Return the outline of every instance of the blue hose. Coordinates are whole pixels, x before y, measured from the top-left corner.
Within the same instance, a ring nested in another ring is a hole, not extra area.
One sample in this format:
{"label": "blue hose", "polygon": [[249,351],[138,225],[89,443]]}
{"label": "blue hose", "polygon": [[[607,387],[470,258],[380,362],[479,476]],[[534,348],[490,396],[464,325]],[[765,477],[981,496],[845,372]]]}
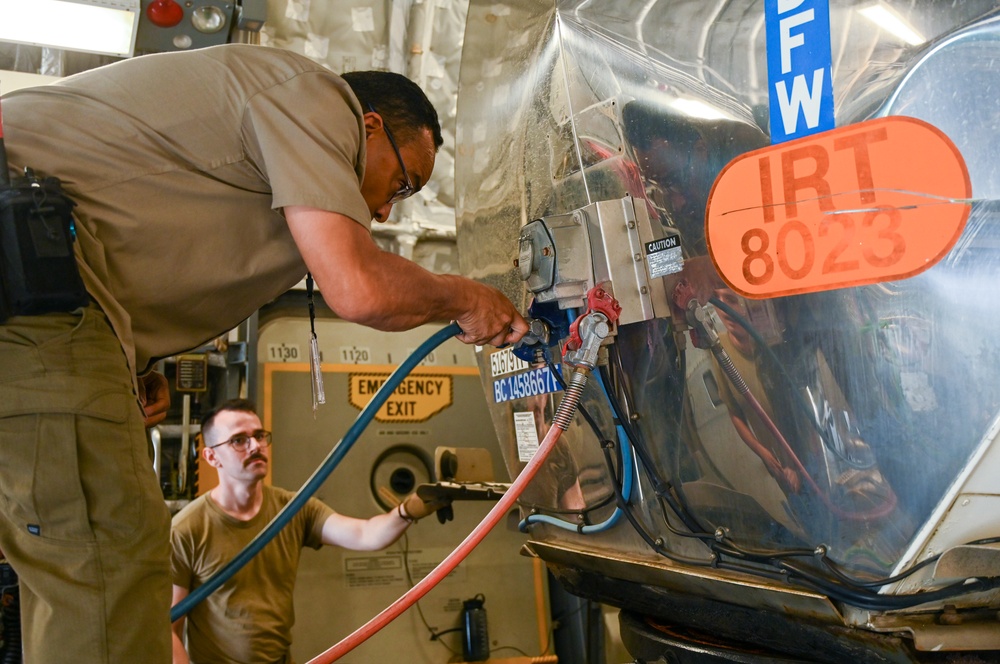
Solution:
{"label": "blue hose", "polygon": [[340,462],[367,427],[377,412],[404,379],[429,353],[450,338],[462,332],[457,323],[452,323],[427,339],[393,372],[358,416],[348,431],[313,474],[286,505],[256,537],[225,566],[182,600],[172,607],[170,618],[172,623],[183,617],[197,604],[220,587],[234,575],[262,549],[295,515],[318,489]]}

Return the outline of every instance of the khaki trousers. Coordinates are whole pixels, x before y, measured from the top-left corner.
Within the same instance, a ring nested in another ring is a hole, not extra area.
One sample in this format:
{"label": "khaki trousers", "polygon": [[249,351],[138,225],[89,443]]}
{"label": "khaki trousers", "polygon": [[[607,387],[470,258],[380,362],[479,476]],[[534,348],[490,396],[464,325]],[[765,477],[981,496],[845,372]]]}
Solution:
{"label": "khaki trousers", "polygon": [[165,664],[171,661],[169,551],[169,515],[152,468],[145,432],[125,356],[104,314],[94,306],[73,313],[11,318],[0,327],[0,548],[19,576],[25,664]]}

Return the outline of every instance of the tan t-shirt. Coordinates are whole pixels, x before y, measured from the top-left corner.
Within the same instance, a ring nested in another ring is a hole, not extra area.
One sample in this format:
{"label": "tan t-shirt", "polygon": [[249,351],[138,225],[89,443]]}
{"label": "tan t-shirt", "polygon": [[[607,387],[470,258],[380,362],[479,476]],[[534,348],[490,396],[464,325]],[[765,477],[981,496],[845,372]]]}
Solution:
{"label": "tan t-shirt", "polygon": [[279,49],[233,44],[185,52],[146,55],[78,74],[46,86],[19,90],[2,98],[5,140],[12,172],[31,166],[38,174],[57,176],[77,205],[77,248],[86,287],[108,315],[134,368],[142,373],[154,360],[193,348],[232,328],[301,279],[307,271],[280,210],[289,205],[304,205],[343,214],[370,228],[370,213],[359,190],[365,163],[363,111],[344,80],[303,56]]}
{"label": "tan t-shirt", "polygon": [[[188,648],[192,663],[233,664],[284,662],[291,642],[291,629],[294,622],[293,591],[301,549],[305,546],[320,549],[323,525],[334,510],[312,497],[259,553],[217,590],[193,608],[187,616]],[[262,507],[253,519],[243,522],[227,514],[206,494],[196,499],[173,517],[171,533],[171,563],[173,584],[193,591],[220,570],[251,542],[256,536],[295,495],[278,487],[265,486]]]}

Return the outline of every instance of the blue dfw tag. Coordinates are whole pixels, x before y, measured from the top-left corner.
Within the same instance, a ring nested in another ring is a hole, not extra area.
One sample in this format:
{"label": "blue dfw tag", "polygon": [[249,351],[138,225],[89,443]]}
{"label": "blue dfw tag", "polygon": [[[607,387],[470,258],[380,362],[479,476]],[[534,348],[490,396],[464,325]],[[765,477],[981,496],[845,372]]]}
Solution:
{"label": "blue dfw tag", "polygon": [[766,45],[770,111],[771,143],[775,144],[835,128],[833,101],[829,6],[828,0],[765,0]]}

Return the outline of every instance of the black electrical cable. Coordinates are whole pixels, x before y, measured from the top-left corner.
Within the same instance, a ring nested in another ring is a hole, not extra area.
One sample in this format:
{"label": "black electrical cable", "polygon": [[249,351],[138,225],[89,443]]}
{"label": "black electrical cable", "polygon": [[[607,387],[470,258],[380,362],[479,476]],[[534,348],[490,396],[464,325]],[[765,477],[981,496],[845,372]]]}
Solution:
{"label": "black electrical cable", "polygon": [[[668,482],[663,481],[654,471],[655,465],[653,459],[649,454],[644,443],[631,424],[631,420],[623,413],[616,396],[609,389],[608,398],[615,416],[619,421],[651,482],[655,494],[666,500],[671,509],[681,520],[686,528],[692,533],[707,532],[699,523],[696,518],[680,505],[672,491],[672,485]],[[600,367],[600,374],[606,385],[611,383],[610,376],[606,367]]]}
{"label": "black electrical cable", "polygon": [[794,549],[771,552],[765,552],[751,551],[732,542],[730,538],[723,536],[713,547],[716,551],[737,559],[746,560],[761,563],[771,563],[776,560],[787,558],[817,557],[817,549]]}
{"label": "black electrical cable", "polygon": [[[711,566],[713,562],[687,558],[672,553],[663,548],[637,521],[631,511],[632,507],[625,499],[622,493],[622,482],[621,471],[623,464],[621,456],[623,452],[620,446],[605,438],[600,428],[581,403],[578,410],[590,426],[596,438],[602,442],[602,449],[609,472],[613,479],[612,486],[618,506],[642,538],[659,554],[675,562],[692,565]],[[621,425],[626,437],[633,443],[635,435],[622,417],[609,388],[611,380],[602,366],[602,380],[606,386],[607,397],[617,424]],[[562,388],[565,389],[565,383],[546,353],[546,362],[550,371]],[[675,534],[688,537],[697,536],[677,530],[665,518],[665,523],[668,529]],[[611,458],[611,449],[615,449],[617,465]],[[646,468],[652,467],[650,463],[643,463]],[[711,534],[703,537],[715,538]]]}
{"label": "black electrical cable", "polygon": [[[671,493],[672,485],[660,478],[646,449],[645,445],[627,419],[621,416],[622,409],[615,394],[609,391],[608,397],[613,410],[620,421],[631,444],[642,461],[644,470],[654,487],[654,492],[660,501],[665,516],[664,522],[669,531],[678,536],[698,539],[714,543],[717,539],[716,533],[708,531],[702,527],[679,498]],[[664,502],[675,515],[689,528],[689,532],[683,532],[672,526],[666,517],[667,511],[663,506]],[[601,375],[606,385],[612,383],[610,374],[605,367],[600,367]],[[622,390],[623,395],[628,399],[627,386],[622,382],[615,381]],[[809,550],[809,555],[813,555],[813,551]],[[710,548],[716,546],[711,543]]]}
{"label": "black electrical cable", "polygon": [[788,573],[782,570],[778,570],[771,568],[754,567],[744,564],[730,562],[720,559],[715,568],[721,570],[731,571],[752,576],[769,579],[784,584],[788,584]]}
{"label": "black electrical cable", "polygon": [[[445,634],[457,631],[462,631],[464,627],[459,627],[437,632],[430,626],[418,601],[415,605],[421,621],[430,635],[430,640],[438,642],[453,655],[457,656],[458,652],[439,639],[439,637]],[[412,588],[414,584],[409,567],[409,561],[408,554],[409,550],[408,541],[408,534],[404,531],[402,548],[403,558],[403,566],[409,587]]]}
{"label": "black electrical cable", "polygon": [[[642,464],[663,510],[664,522],[670,532],[679,536],[701,539],[710,550],[712,558],[707,561],[676,555],[662,546],[663,538],[654,538],[639,522],[633,513],[633,506],[622,496],[620,477],[621,449],[605,439],[597,424],[585,409],[580,410],[602,447],[617,502],[632,527],[654,552],[677,563],[695,566],[727,569],[788,583],[797,583],[822,593],[837,601],[864,609],[879,610],[900,609],[1000,587],[1000,578],[971,579],[935,590],[903,595],[883,595],[871,590],[903,579],[932,563],[938,556],[926,560],[895,576],[873,581],[862,581],[848,576],[826,555],[826,547],[821,545],[813,549],[794,549],[779,551],[755,551],[739,546],[721,529],[711,534],[699,524],[697,519],[688,509],[681,495],[674,495],[674,486],[660,477],[640,435],[632,426],[617,398],[619,388],[627,404],[631,402],[626,381],[613,381],[607,367],[600,367],[601,376],[616,425],[621,427]],[[737,312],[720,301],[712,301],[746,328],[782,371],[786,380],[791,381],[778,359],[760,336]],[[818,559],[833,574],[832,578],[791,561],[797,558]],[[690,532],[679,531],[669,523],[668,512],[680,518]],[[565,385],[546,353],[546,360],[550,370],[565,390]],[[800,402],[820,436],[824,436],[804,402]],[[610,456],[612,446],[618,450],[617,466]],[[987,538],[974,543],[996,543],[1000,538]],[[620,365],[622,359],[617,355],[621,375],[626,374]],[[729,562],[725,557],[753,565]]]}
{"label": "black electrical cable", "polygon": [[[714,541],[718,539],[715,532],[709,532],[699,524],[697,519],[687,507],[686,502],[680,493],[676,495],[658,490],[656,494],[660,500],[662,510],[665,494],[671,496],[674,500],[666,500],[668,507],[689,527],[691,532],[685,533],[672,527],[667,519],[664,523],[670,531],[679,536]],[[644,460],[644,469],[654,486],[667,487],[670,492],[677,490],[672,484],[663,480],[656,472],[654,464],[645,462],[649,457],[644,444],[639,435],[629,424],[625,426],[626,433],[633,445]],[[631,399],[625,381],[614,381],[620,388],[627,405]],[[627,375],[621,363],[621,354],[616,352],[615,355],[618,371],[623,376]],[[609,394],[613,410],[620,413],[622,409],[618,403],[615,395]],[[607,382],[612,382],[610,374],[606,368],[601,367],[602,377]],[[683,362],[680,368],[683,376]],[[691,523],[695,523],[697,527],[691,527]],[[810,549],[809,556],[813,553]]]}
{"label": "black electrical cable", "polygon": [[[692,521],[701,525],[689,506],[683,490],[682,447],[678,439],[673,446],[671,457],[673,464],[673,476],[678,482],[670,484],[675,494],[675,501],[690,517]],[[676,359],[676,375],[681,376],[687,376],[686,355],[682,352],[678,352]],[[679,386],[681,390],[681,402],[688,399],[687,391],[688,387],[686,381],[681,381]],[[685,537],[695,537],[701,539],[710,539],[710,534],[695,531]],[[616,360],[618,369],[624,377],[621,354],[616,352]],[[627,395],[627,388],[623,381],[623,393]],[[715,469],[720,477],[724,477],[724,473]],[[702,458],[711,459],[710,455],[706,453]]]}
{"label": "black electrical cable", "polygon": [[1000,588],[1000,577],[974,578],[955,583],[936,590],[900,595],[884,595],[865,589],[860,590],[848,587],[838,581],[825,579],[818,574],[801,568],[787,560],[780,563],[780,567],[789,571],[790,577],[833,598],[856,607],[873,610],[895,610],[909,608],[922,604],[949,599],[953,597]]}
{"label": "black electrical cable", "polygon": [[[932,563],[938,556],[926,560],[895,576],[873,581],[863,581],[847,576],[826,554],[826,547],[820,545],[814,549],[775,551],[751,551],[737,545],[724,532],[720,537],[701,528],[691,528],[686,516],[696,523],[694,516],[678,510],[679,502],[669,491],[656,490],[656,495],[691,529],[690,533],[677,532],[665,518],[668,529],[675,534],[702,539],[709,546],[715,560],[711,563],[680,558],[664,549],[636,520],[629,505],[623,505],[623,511],[632,526],[644,541],[657,553],[674,561],[699,566],[710,565],[788,582],[795,582],[823,593],[835,600],[864,609],[887,610],[907,608],[925,603],[1000,587],[1000,577],[962,581],[936,590],[903,595],[883,595],[870,589],[884,586],[905,578]],[[614,412],[654,487],[671,487],[656,474],[644,443],[631,427],[629,420],[622,416],[622,409],[613,390],[609,390],[608,397]],[[795,558],[819,559],[834,574],[834,578],[826,577],[818,570],[814,571],[788,561]],[[773,568],[775,572],[723,561],[722,555]],[[614,384],[607,370],[601,366],[602,377],[606,385]],[[971,544],[979,544],[1000,542],[999,537],[979,540]],[[622,382],[617,384],[627,400],[627,385]],[[625,503],[619,493],[619,504]]]}
{"label": "black electrical cable", "polygon": [[[646,475],[652,485],[664,515],[664,524],[671,533],[680,537],[703,539],[715,539],[714,535],[704,530],[689,511],[681,498],[670,493],[673,489],[672,485],[663,481],[655,471],[655,467],[644,445],[639,439],[639,434],[631,425],[631,420],[619,414],[632,409],[628,404],[631,402],[626,383],[613,379],[607,367],[600,367],[600,374],[605,385],[609,386],[607,397],[618,422],[621,426],[633,448],[640,457]],[[674,527],[666,516],[671,512],[679,517],[690,532],[685,532]],[[626,402],[625,410],[618,402],[616,387],[621,388],[622,395]],[[615,357],[620,372],[624,375],[620,354],[616,352]],[[690,523],[698,524],[693,529]],[[665,502],[669,510],[664,507]]]}
{"label": "black electrical cable", "polygon": [[[869,587],[880,587],[902,579],[933,562],[938,556],[924,561],[903,573],[882,581],[861,583],[849,577],[838,570],[836,575],[840,580],[825,578],[819,573],[789,562],[785,559],[804,557],[819,558],[825,563],[833,564],[824,553],[817,555],[817,551],[797,550],[774,552],[754,552],[743,550],[726,537],[721,540],[709,543],[710,549],[717,558],[711,566],[788,582],[796,582],[846,604],[869,610],[897,610],[967,594],[991,590],[1000,586],[1000,577],[962,581],[934,591],[927,591],[905,595],[885,595],[872,591]],[[676,556],[667,555],[662,547],[650,537],[631,517],[630,522],[644,540],[659,554],[676,561]],[[777,571],[773,571],[725,561],[722,556],[773,568]],[[995,543],[999,538],[985,538],[968,544]],[[706,564],[699,561],[692,563],[687,564]]]}
{"label": "black electrical cable", "polygon": [[[1000,587],[1000,577],[990,577],[973,581],[966,580],[937,590],[904,595],[883,595],[871,590],[903,579],[937,560],[939,555],[921,562],[905,572],[879,581],[861,582],[848,576],[836,568],[836,564],[827,557],[825,547],[818,547],[816,551],[753,552],[744,550],[725,538],[720,542],[714,543],[711,547],[717,554],[778,568],[785,573],[781,578],[787,581],[797,580],[804,585],[845,603],[862,608],[877,610],[890,610],[906,608],[929,602]],[[787,561],[787,558],[818,558],[828,566],[834,565],[835,579],[827,578],[820,573]],[[760,570],[721,562],[720,567],[733,568],[739,571],[760,574]],[[996,543],[1000,538],[984,538],[966,544],[973,545]]]}
{"label": "black electrical cable", "polygon": [[521,656],[530,658],[531,656],[527,653],[519,648],[512,646],[506,645],[508,646],[498,646],[489,650],[491,657],[493,653],[502,650],[513,650],[520,654]]}
{"label": "black electrical cable", "polygon": [[[616,474],[615,466],[609,458],[609,449],[613,442],[605,440],[606,444],[602,445],[609,471],[616,481],[613,486],[619,507],[625,512],[627,517],[634,516],[629,513],[631,506],[627,504],[621,492],[622,482],[620,476],[620,471]],[[716,535],[707,533],[685,532],[674,527],[666,517],[667,511],[663,509],[664,515],[664,524],[671,533],[681,537],[686,537],[714,539]],[[607,386],[611,383],[609,374],[602,368],[601,378],[605,386],[606,395],[614,413],[621,412]],[[615,424],[621,426],[632,447],[636,435],[627,421],[615,414]],[[602,438],[602,434],[593,421],[586,412],[581,403],[577,408],[590,423],[598,440]],[[664,483],[659,480],[658,476],[650,474],[648,469],[652,468],[652,463],[642,463],[653,485],[663,487]],[[622,451],[621,446],[614,446],[617,453],[617,468],[622,469]],[[661,502],[665,500],[664,493],[669,493],[669,485],[664,491],[653,491]],[[668,555],[657,551],[676,562],[682,562],[682,559]],[[634,528],[638,528],[640,524],[633,518],[629,518]],[[651,535],[647,542],[653,541]],[[566,384],[561,383],[564,389]]]}
{"label": "black electrical cable", "polygon": [[585,515],[590,512],[595,511],[613,503],[615,499],[613,492],[609,493],[597,499],[590,502],[587,507],[582,510],[578,509],[569,509],[555,508],[526,501],[520,500],[518,502],[519,506],[528,510],[552,515],[563,516]]}
{"label": "black electrical cable", "polygon": [[[831,571],[837,577],[860,586],[869,587],[881,587],[897,582],[934,563],[941,557],[940,553],[921,561],[905,571],[893,576],[868,582],[859,582],[846,575],[834,561],[824,555],[821,560]],[[968,546],[975,546],[989,544],[1000,543],[1000,537],[981,538],[964,544]]]}
{"label": "black electrical cable", "polygon": [[[617,465],[611,469],[611,475],[615,483],[620,486],[624,480],[622,473],[622,463],[620,446],[616,445],[615,441],[604,436],[598,424],[585,408],[582,403],[582,398],[581,402],[578,406],[578,410],[590,427],[595,436],[601,443],[602,447],[613,446],[617,449],[618,454]],[[566,384],[560,373],[556,368],[550,358],[546,355],[545,359],[550,372],[563,390],[566,390]],[[614,497],[612,494],[611,498],[613,501]]]}
{"label": "black electrical cable", "polygon": [[[691,564],[712,564],[701,561],[693,561],[670,554],[663,548],[658,549],[653,538],[644,531],[629,511],[631,507],[624,498],[621,488],[623,479],[621,475],[623,466],[622,456],[623,452],[621,446],[603,437],[603,433],[595,421],[580,403],[578,410],[589,424],[595,436],[601,443],[609,473],[613,479],[614,499],[636,529],[646,535],[645,539],[659,553],[677,562],[683,562],[687,561]],[[664,522],[669,531],[679,536],[714,539],[714,534],[699,534],[687,533],[673,527],[665,517]],[[565,384],[552,362],[546,355],[547,365],[561,387],[565,390]],[[616,462],[612,461],[610,457],[610,449],[616,450]],[[630,441],[633,435],[627,431],[625,426],[621,427]],[[606,375],[601,377],[607,386],[610,381]],[[615,423],[621,426],[621,418],[615,417]],[[608,402],[612,403],[612,396],[607,394]],[[592,511],[596,506],[583,512]],[[659,495],[661,502],[663,497]]]}
{"label": "black electrical cable", "polygon": [[835,562],[826,556],[822,556],[820,560],[830,571],[833,575],[846,583],[868,588],[879,588],[892,583],[905,579],[920,570],[936,562],[940,556],[940,553],[924,560],[916,564],[902,573],[889,577],[881,578],[867,582],[863,582],[850,576],[843,572]]}
{"label": "black electrical cable", "polygon": [[[658,554],[674,562],[694,566],[709,567],[714,565],[714,553],[713,560],[698,560],[675,554],[664,548],[661,543],[662,539],[654,538],[637,520],[632,512],[633,507],[624,497],[616,485],[616,495],[619,507],[638,535]],[[606,462],[610,464],[610,452],[605,449]],[[668,528],[673,529],[668,523]]]}
{"label": "black electrical cable", "polygon": [[[564,516],[577,515],[587,522],[590,513],[600,509],[616,501],[616,492],[612,491],[606,495],[591,501],[583,510],[556,509],[519,500],[520,507],[539,513]],[[578,411],[587,423],[603,448],[611,445],[616,448],[620,447],[605,437],[598,424],[581,403],[578,407]],[[566,390],[566,383],[546,352],[544,356],[549,371],[562,389]],[[622,480],[621,450],[618,448],[618,466],[611,469],[612,484],[620,487]]]}

